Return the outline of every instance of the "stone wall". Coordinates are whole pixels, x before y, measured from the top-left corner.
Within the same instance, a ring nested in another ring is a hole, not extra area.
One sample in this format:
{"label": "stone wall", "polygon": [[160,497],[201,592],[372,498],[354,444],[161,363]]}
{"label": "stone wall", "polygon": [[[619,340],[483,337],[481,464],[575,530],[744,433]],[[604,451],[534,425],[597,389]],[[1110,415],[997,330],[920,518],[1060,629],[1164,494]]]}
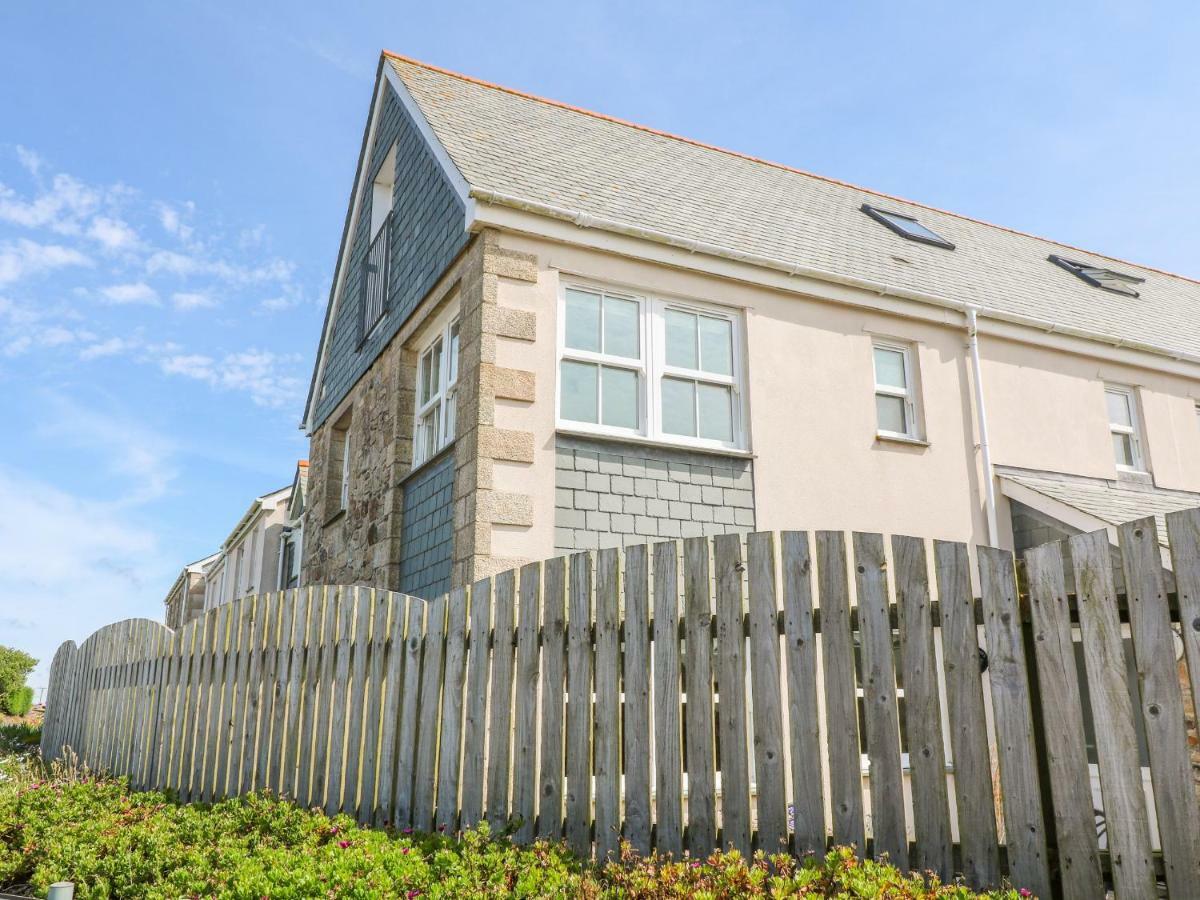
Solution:
{"label": "stone wall", "polygon": [[628,443],[560,436],[557,440],[555,523],[555,548],[560,553],[652,542],[663,539],[752,531],[755,526],[753,467],[749,459]]}

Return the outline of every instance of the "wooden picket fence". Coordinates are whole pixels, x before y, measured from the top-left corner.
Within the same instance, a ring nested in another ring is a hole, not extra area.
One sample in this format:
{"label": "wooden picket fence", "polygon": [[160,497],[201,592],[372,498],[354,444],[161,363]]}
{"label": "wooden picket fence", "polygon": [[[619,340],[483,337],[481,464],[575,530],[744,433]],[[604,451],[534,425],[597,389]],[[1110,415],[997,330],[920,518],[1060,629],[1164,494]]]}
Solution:
{"label": "wooden picket fence", "polygon": [[[430,601],[360,587],[313,587],[233,602],[174,632],[145,619],[119,622],[59,649],[53,664],[42,749],[48,759],[71,753],[95,769],[127,775],[136,788],[170,789],[186,800],[207,801],[263,788],[371,823],[453,831],[487,820],[519,841],[565,838],[579,854],[607,857],[624,837],[639,851],[704,854],[716,847],[801,853],[846,843],[908,867],[991,887],[1006,878],[1042,897],[1101,898],[1108,878],[1120,897],[1153,897],[1160,877],[1175,897],[1195,896],[1200,885],[1200,814],[1191,770],[1172,622],[1180,622],[1194,695],[1200,675],[1200,510],[1167,516],[1178,595],[1167,595],[1154,519],[1119,529],[1127,600],[1114,589],[1113,560],[1105,532],[1071,538],[1067,564],[1060,544],[1027,553],[1028,597],[1020,593],[1012,554],[984,547],[973,553],[982,598],[975,600],[967,545],[866,533],[792,532],[721,536],[587,553],[524,566]],[[1106,839],[1098,842],[1091,774],[1085,748],[1083,695],[1091,705]],[[1142,718],[1153,792],[1144,791],[1134,717]],[[1131,635],[1141,697],[1130,696],[1122,623]],[[1086,696],[1081,690],[1073,643],[1084,645]]]}

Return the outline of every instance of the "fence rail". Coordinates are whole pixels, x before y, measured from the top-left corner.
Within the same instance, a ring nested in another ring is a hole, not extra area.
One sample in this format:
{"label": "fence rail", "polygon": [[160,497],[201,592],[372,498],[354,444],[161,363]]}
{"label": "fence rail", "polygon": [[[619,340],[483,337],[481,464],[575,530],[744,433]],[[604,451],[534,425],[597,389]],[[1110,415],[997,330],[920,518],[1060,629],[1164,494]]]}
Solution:
{"label": "fence rail", "polygon": [[[128,776],[135,787],[174,790],[184,800],[205,801],[265,788],[331,812],[343,810],[366,822],[455,831],[485,820],[522,840],[564,837],[578,853],[605,857],[625,838],[637,849],[703,854],[716,847],[805,853],[835,842],[985,888],[1005,878],[1044,897],[1096,898],[1110,878],[1119,897],[1153,897],[1159,877],[1178,898],[1200,885],[1200,818],[1182,704],[1200,680],[1200,509],[1167,516],[1177,595],[1169,604],[1153,518],[1119,529],[1128,625],[1114,588],[1113,557],[1104,531],[1028,551],[1028,596],[1020,594],[1012,554],[979,547],[973,564],[966,544],[843,532],[730,535],[587,553],[524,566],[430,601],[358,587],[313,587],[234,601],[175,632],[146,619],[119,622],[59,649],[52,667],[42,750],[51,759],[71,750],[92,767]],[[1179,678],[1172,613],[1180,623],[1190,685]],[[1145,744],[1151,789],[1147,792],[1139,740]],[[1137,674],[1132,690],[1126,675],[1127,653]]]}

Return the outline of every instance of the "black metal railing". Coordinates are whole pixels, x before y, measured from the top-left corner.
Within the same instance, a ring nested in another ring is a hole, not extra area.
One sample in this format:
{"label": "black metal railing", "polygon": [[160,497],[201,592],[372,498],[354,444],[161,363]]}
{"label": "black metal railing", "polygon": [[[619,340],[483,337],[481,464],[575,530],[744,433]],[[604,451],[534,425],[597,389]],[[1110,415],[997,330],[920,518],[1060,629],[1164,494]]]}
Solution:
{"label": "black metal railing", "polygon": [[361,336],[365,339],[385,313],[388,280],[391,215],[390,213],[371,243],[364,262],[363,277],[362,324]]}

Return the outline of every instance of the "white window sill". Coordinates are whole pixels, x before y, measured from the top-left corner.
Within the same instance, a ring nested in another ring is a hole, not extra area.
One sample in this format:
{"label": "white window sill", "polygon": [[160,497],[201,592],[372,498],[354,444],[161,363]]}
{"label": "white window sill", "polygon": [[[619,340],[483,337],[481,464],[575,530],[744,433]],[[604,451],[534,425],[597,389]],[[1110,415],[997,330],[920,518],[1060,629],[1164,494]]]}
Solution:
{"label": "white window sill", "polygon": [[601,441],[677,450],[747,459],[753,459],[755,454],[749,450],[682,441],[675,441],[650,438],[640,435],[617,434],[583,428],[577,428],[565,425],[559,425],[556,430],[558,434]]}
{"label": "white window sill", "polygon": [[877,432],[875,436],[876,442],[894,443],[919,447],[930,447],[929,441],[919,438],[891,433],[883,432]]}

